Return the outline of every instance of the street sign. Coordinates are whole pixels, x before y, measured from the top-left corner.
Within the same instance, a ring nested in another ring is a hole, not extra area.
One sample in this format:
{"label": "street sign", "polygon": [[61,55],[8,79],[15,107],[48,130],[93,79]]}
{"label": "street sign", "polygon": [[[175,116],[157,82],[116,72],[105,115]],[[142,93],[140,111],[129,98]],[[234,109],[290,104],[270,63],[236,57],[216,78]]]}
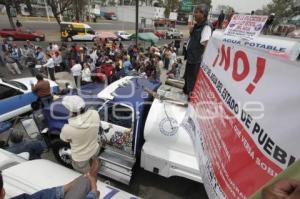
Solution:
{"label": "street sign", "polygon": [[193,5],[191,0],[183,0],[182,2],[181,0],[181,4],[180,8],[181,6],[181,11],[184,11],[191,12],[193,8]]}

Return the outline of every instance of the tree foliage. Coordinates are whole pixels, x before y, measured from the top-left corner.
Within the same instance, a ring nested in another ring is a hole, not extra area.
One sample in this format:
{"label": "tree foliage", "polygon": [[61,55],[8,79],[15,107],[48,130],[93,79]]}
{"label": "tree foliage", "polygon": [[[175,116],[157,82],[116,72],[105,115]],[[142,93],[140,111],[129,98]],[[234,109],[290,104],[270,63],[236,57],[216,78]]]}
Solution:
{"label": "tree foliage", "polygon": [[12,17],[10,8],[12,8],[11,1],[9,0],[0,0],[0,4],[4,4],[6,9],[6,11],[10,24],[12,28],[15,28],[15,25],[13,21],[13,17]]}
{"label": "tree foliage", "polygon": [[47,0],[47,4],[51,7],[52,11],[53,14],[59,25],[61,22],[61,20],[59,16],[64,14],[67,11],[71,9],[71,5],[73,4],[73,0]]}
{"label": "tree foliage", "polygon": [[192,0],[193,5],[205,4],[206,5],[210,8],[211,8],[211,0]]}
{"label": "tree foliage", "polygon": [[264,14],[270,15],[271,13],[275,13],[275,23],[278,23],[286,19],[300,14],[300,9],[296,7],[296,1],[294,0],[272,0],[272,2],[268,4],[264,8],[263,10]]}
{"label": "tree foliage", "polygon": [[179,8],[179,0],[165,0],[164,4],[165,2],[164,8],[165,6],[165,17],[167,18],[169,16],[170,12],[174,12],[172,11],[180,9]]}

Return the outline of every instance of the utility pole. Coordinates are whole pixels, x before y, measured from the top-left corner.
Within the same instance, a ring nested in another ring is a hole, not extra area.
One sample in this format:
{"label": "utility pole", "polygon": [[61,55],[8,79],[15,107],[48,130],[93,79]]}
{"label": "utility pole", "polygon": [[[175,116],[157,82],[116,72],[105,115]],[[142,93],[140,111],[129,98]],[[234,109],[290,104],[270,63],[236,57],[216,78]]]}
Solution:
{"label": "utility pole", "polygon": [[136,30],[136,36],[135,41],[137,47],[138,45],[138,34],[139,20],[139,0],[135,0],[136,2],[136,28],[135,26]]}

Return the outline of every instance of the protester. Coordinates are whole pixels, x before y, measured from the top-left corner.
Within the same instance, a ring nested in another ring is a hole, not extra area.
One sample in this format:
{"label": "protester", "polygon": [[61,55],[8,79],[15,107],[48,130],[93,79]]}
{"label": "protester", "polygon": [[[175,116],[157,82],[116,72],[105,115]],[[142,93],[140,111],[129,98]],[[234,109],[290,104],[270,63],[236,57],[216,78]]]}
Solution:
{"label": "protester", "polygon": [[22,24],[17,18],[16,22],[16,26],[19,30],[22,26]]}
{"label": "protester", "polygon": [[132,67],[132,65],[130,61],[128,60],[127,56],[124,56],[124,57],[123,61],[124,59],[123,65],[125,76],[127,76],[129,72],[129,71]]}
{"label": "protester", "polygon": [[32,91],[37,93],[38,97],[38,101],[40,101],[42,103],[43,107],[49,107],[53,99],[51,92],[50,85],[49,81],[45,80],[41,74],[36,74],[37,82],[34,86],[33,82],[31,82],[31,89]]}
{"label": "protester", "polygon": [[37,47],[37,57],[36,58],[37,64],[42,65],[46,63],[46,56],[41,47]]}
{"label": "protester", "polygon": [[190,36],[189,41],[187,47],[187,60],[186,67],[184,75],[185,84],[183,90],[183,92],[189,96],[190,98],[191,93],[193,90],[195,82],[196,82],[197,76],[204,51],[208,41],[212,33],[212,29],[211,28],[208,24],[207,19],[208,13],[208,9],[206,5],[201,5],[194,8],[194,15],[196,23],[192,29],[190,31]]}
{"label": "protester", "polygon": [[4,61],[6,62],[6,66],[7,68],[11,73],[13,75],[19,74],[20,76],[21,72],[17,64],[15,59],[12,58],[10,52],[8,51],[6,51],[4,55]]}
{"label": "protester", "polygon": [[74,65],[72,66],[71,71],[74,78],[75,83],[78,88],[80,86],[81,74],[82,67],[78,60],[76,60]]}
{"label": "protester", "polygon": [[[55,187],[41,190],[31,195],[26,193],[10,198],[13,199],[51,199],[74,198],[73,195],[76,195],[75,198],[97,199],[100,197],[100,193],[97,189],[97,177],[99,165],[99,161],[95,159],[92,162],[90,170],[84,175],[81,176],[75,179],[69,183],[62,186]],[[2,175],[0,172],[0,199],[4,199],[6,194],[4,188],[3,184],[4,184]],[[77,189],[79,185],[81,189]],[[71,193],[72,196],[67,196]]]}
{"label": "protester", "polygon": [[22,53],[20,48],[18,47],[16,43],[14,43],[12,48],[11,51],[11,56],[16,62],[18,66],[22,71],[23,69],[23,67],[20,61],[21,61],[22,57]]}
{"label": "protester", "polygon": [[218,23],[216,27],[214,28],[218,29],[222,29],[223,24],[225,17],[224,11],[222,9],[221,12],[219,16],[218,17],[217,23],[218,21]]}
{"label": "protester", "polygon": [[82,79],[81,84],[83,85],[89,83],[93,82],[92,81],[92,77],[91,79],[92,76],[91,71],[88,64],[86,63],[83,64],[84,68],[82,71]]}
{"label": "protester", "polygon": [[33,54],[28,54],[27,59],[26,57],[25,65],[29,70],[32,76],[36,76],[37,72],[36,67],[35,69],[36,63],[36,59],[35,59]]}
{"label": "protester", "polygon": [[46,67],[47,67],[49,75],[50,75],[50,79],[53,81],[55,81],[55,67],[53,57],[52,59],[51,55],[47,54],[46,57],[47,59],[47,63],[41,66]]}
{"label": "protester", "polygon": [[8,146],[7,150],[13,153],[18,154],[25,152],[27,152],[30,154],[29,159],[32,160],[36,159],[40,159],[42,154],[46,148],[46,146],[42,141],[35,139],[24,139],[24,137],[23,132],[16,130],[14,130],[10,133],[9,138],[9,148]]}
{"label": "protester", "polygon": [[62,62],[62,57],[58,51],[55,51],[53,58],[54,63],[55,67],[55,71],[62,71],[62,67],[61,67],[63,60]]}
{"label": "protester", "polygon": [[89,160],[92,158],[96,158],[100,150],[100,146],[98,142],[98,133],[100,125],[100,118],[98,112],[94,110],[85,110],[85,102],[81,97],[73,95],[75,96],[68,96],[64,97],[62,103],[70,113],[71,116],[68,120],[68,124],[65,124],[61,131],[60,137],[64,142],[69,142],[71,147],[72,161],[73,168],[78,171],[82,173],[86,173],[89,169]]}
{"label": "protester", "polygon": [[275,18],[275,13],[271,13],[266,22],[264,26],[262,31],[265,35],[270,33],[271,31],[272,25]]}

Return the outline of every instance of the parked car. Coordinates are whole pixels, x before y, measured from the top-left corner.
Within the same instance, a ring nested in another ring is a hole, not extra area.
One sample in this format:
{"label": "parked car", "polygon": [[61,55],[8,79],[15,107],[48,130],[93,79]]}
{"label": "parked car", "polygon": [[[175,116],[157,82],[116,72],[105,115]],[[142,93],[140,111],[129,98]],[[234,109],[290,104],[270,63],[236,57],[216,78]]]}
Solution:
{"label": "parked car", "polygon": [[39,42],[40,41],[44,41],[45,39],[45,34],[41,32],[36,32],[32,30],[23,28],[19,28],[21,29],[1,29],[0,32],[0,36],[9,40],[9,41],[18,40],[31,40]]}
{"label": "parked car", "polygon": [[300,39],[300,29],[296,29],[298,30],[295,30],[287,34],[289,35],[286,36],[293,38]]}
{"label": "parked car", "polygon": [[104,14],[104,18],[110,20],[117,20],[117,16],[116,15],[114,12],[105,12]]}
{"label": "parked car", "polygon": [[174,28],[171,28],[167,30],[166,34],[166,38],[168,39],[179,38],[183,38],[183,33],[178,30]]}
{"label": "parked car", "polygon": [[276,35],[283,36],[287,36],[287,35],[295,30],[296,30],[296,25],[290,24],[280,24],[273,29],[273,34]]}
{"label": "parked car", "polygon": [[[21,79],[5,80],[0,78],[0,122],[5,121],[12,118],[17,116],[28,112],[32,110],[33,103],[36,103],[38,96],[31,91],[31,87],[30,82],[36,83],[36,78],[19,78]],[[59,89],[57,84],[54,81],[48,80],[50,83],[52,93],[58,93]]]}
{"label": "parked car", "polygon": [[96,33],[88,24],[80,23],[67,22],[63,22],[60,24],[61,40],[62,41],[66,41],[70,42],[75,41],[94,41],[96,37]]}
{"label": "parked car", "polygon": [[118,38],[118,40],[122,41],[126,41],[130,40],[130,38],[132,34],[127,33],[126,31],[119,31],[115,32],[115,34]]}
{"label": "parked car", "polygon": [[[48,160],[41,159],[37,160],[28,161],[25,159],[2,149],[0,149],[0,169],[2,173],[3,179],[4,188],[6,192],[6,198],[10,198],[14,197],[23,193],[32,194],[40,190],[54,187],[61,186],[70,182],[80,176],[81,174],[70,169],[64,167]],[[123,199],[137,199],[137,197],[126,192],[109,185],[103,183],[98,180],[97,183],[97,187],[100,192],[100,198]]]}
{"label": "parked car", "polygon": [[166,32],[161,30],[156,30],[153,28],[141,28],[137,31],[140,33],[145,33],[149,32],[153,33],[160,39],[161,39],[165,38]]}

